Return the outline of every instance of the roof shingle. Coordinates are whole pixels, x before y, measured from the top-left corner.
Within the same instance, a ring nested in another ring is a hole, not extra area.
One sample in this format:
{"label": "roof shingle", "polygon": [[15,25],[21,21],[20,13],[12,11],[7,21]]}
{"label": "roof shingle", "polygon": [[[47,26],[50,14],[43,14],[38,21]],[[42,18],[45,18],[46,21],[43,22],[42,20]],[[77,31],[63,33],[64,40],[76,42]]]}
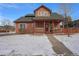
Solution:
{"label": "roof shingle", "polygon": [[57,13],[52,13],[51,16],[47,17],[49,16],[45,17],[47,16],[43,17],[45,16],[41,16],[35,17],[34,14],[28,14],[25,16],[20,18],[13,22],[16,22],[14,23],[19,22],[32,22],[34,20],[59,20],[57,19],[62,20],[63,18],[63,16]]}

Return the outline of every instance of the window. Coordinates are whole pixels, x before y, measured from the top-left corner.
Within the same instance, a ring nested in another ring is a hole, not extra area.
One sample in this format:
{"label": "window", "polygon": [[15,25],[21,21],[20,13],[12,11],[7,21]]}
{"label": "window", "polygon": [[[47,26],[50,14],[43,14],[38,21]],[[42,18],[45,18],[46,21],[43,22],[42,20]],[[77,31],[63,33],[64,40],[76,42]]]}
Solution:
{"label": "window", "polygon": [[43,11],[41,11],[40,14],[40,16],[48,16],[47,12]]}
{"label": "window", "polygon": [[26,28],[25,24],[26,25],[25,23],[20,23],[19,26],[19,31],[22,33],[26,32],[25,31],[25,26]]}
{"label": "window", "polygon": [[19,29],[25,29],[25,25],[27,25],[25,23],[21,23],[20,25],[19,23]]}

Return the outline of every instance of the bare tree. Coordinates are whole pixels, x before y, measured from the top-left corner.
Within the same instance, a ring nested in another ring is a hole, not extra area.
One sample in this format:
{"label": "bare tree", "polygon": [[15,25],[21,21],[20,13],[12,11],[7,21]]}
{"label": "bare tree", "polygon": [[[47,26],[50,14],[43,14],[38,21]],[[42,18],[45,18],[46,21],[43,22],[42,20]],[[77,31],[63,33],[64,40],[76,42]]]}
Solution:
{"label": "bare tree", "polygon": [[68,18],[67,18],[70,14],[71,13],[71,9],[70,4],[65,3],[61,3],[59,6],[61,11],[60,11],[64,17],[63,22],[63,29],[64,27],[64,21],[66,21],[67,27],[67,31],[68,29],[67,33],[69,38],[70,34],[68,24]]}
{"label": "bare tree", "polygon": [[1,23],[5,30],[8,31],[9,29],[10,24],[11,26],[11,21],[8,19],[2,19]]}

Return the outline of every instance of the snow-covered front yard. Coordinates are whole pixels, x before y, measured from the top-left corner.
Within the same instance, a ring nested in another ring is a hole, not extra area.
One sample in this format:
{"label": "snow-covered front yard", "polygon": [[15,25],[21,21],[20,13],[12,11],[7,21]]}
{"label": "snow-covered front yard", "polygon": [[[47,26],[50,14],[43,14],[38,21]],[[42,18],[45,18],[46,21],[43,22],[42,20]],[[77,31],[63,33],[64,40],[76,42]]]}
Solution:
{"label": "snow-covered front yard", "polygon": [[74,34],[69,37],[66,35],[54,35],[54,37],[58,39],[60,41],[69,49],[76,55],[79,55],[79,32],[78,34]]}
{"label": "snow-covered front yard", "polygon": [[48,39],[46,35],[37,36],[35,35],[31,35],[25,34],[23,35],[16,35],[4,36],[0,36],[0,55],[24,55],[22,56],[27,55],[55,55],[55,52],[52,50],[52,46]]}

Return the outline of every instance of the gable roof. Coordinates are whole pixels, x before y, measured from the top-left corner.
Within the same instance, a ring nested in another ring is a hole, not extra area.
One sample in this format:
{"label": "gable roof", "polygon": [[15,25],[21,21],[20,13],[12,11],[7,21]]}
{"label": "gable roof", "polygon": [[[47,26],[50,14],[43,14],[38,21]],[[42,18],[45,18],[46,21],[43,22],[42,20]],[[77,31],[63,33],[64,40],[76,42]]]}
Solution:
{"label": "gable roof", "polygon": [[49,20],[47,19],[52,20],[59,20],[57,19],[62,20],[63,18],[63,16],[57,13],[52,13],[51,16],[47,17],[41,16],[35,17],[35,15],[33,14],[28,14],[23,17],[21,17],[15,21],[14,20],[15,24],[17,22],[33,22],[33,20]]}
{"label": "gable roof", "polygon": [[23,17],[19,19],[18,19],[15,21],[13,22],[18,23],[23,23],[21,22],[25,23],[28,22],[32,22],[32,18],[30,17]]}
{"label": "gable roof", "polygon": [[34,10],[34,14],[35,12],[36,11],[42,7],[46,9],[51,13],[51,10],[47,7],[43,5],[41,5],[41,6]]}
{"label": "gable roof", "polygon": [[52,13],[51,16],[53,19],[63,19],[65,18],[61,15],[57,13]]}
{"label": "gable roof", "polygon": [[34,20],[32,20],[34,16],[35,15],[29,15],[31,14],[24,16],[25,17],[20,17],[20,18],[14,21],[14,23],[18,23],[23,22],[23,23],[26,22],[32,22]]}
{"label": "gable roof", "polygon": [[35,17],[35,14],[28,14],[22,17],[21,17],[15,21],[14,20],[15,23],[20,22],[33,22],[33,20],[40,20],[38,19],[43,20],[41,19],[45,20],[49,20],[47,19],[52,20],[58,20],[56,19],[62,20],[64,17],[61,15],[57,13],[52,13],[52,11],[50,9],[43,5],[41,5],[41,6],[34,10],[34,12],[38,10],[39,8],[43,7],[49,11],[50,11],[51,15],[51,16],[48,17],[48,16],[43,17],[45,16],[39,16]]}

